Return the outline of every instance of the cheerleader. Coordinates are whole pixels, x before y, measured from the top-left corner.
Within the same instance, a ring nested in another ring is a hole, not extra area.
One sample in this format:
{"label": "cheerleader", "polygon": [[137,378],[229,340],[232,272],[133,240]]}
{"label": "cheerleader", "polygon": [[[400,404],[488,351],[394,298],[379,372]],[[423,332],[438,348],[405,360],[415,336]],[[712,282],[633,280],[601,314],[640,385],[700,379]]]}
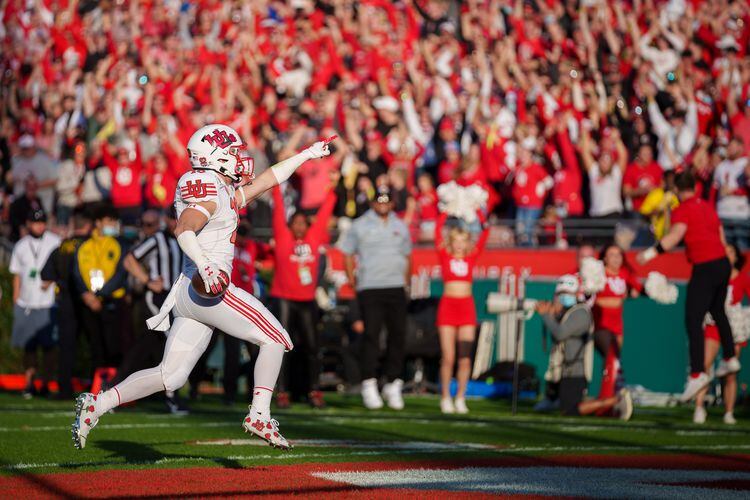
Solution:
{"label": "cheerleader", "polygon": [[[441,409],[443,413],[467,413],[468,409],[465,402],[465,394],[471,368],[471,358],[477,321],[475,305],[472,293],[472,274],[476,261],[486,242],[488,230],[483,229],[476,243],[472,245],[468,230],[456,227],[450,229],[446,240],[443,239],[443,228],[448,217],[447,213],[441,213],[437,220],[435,241],[440,260],[444,289],[438,308],[436,324],[438,328],[442,355],[440,373],[442,390]],[[450,398],[450,386],[455,359],[458,357],[457,379],[458,385],[455,402]]]}
{"label": "cheerleader", "polygon": [[[750,276],[742,271],[745,264],[745,258],[736,245],[730,243],[726,248],[726,253],[731,266],[731,272],[726,304],[727,316],[731,325],[735,343],[735,355],[739,358],[741,349],[747,345],[748,324],[747,311],[742,305],[743,297],[750,297]],[[724,378],[723,397],[725,409],[723,420],[725,424],[734,425],[736,421],[733,414],[737,393],[737,373],[723,373],[720,368],[716,373],[717,378]],[[707,374],[711,372],[721,344],[718,329],[708,313],[704,330],[705,340],[705,368]],[[697,392],[693,422],[699,424],[705,423],[707,412],[704,405],[705,396],[708,391],[709,385]]]}
{"label": "cheerleader", "polygon": [[621,351],[623,344],[623,307],[626,297],[638,297],[642,291],[642,285],[637,280],[626,260],[622,248],[612,243],[604,247],[599,257],[604,263],[606,282],[604,289],[596,294],[593,308],[595,327],[594,339],[596,348],[605,361],[602,381],[599,395],[599,399],[613,397],[616,393],[617,381],[621,371],[620,366]]}

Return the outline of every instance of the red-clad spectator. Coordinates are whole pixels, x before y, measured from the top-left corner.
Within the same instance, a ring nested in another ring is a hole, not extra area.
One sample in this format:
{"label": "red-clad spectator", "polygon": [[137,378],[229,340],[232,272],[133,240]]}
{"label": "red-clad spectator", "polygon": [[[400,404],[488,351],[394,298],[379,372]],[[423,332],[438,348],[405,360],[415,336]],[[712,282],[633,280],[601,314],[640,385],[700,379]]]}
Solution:
{"label": "red-clad spectator", "polygon": [[532,151],[534,146],[527,137],[519,151],[518,163],[513,182],[512,193],[516,206],[516,233],[519,245],[528,246],[533,244],[536,222],[541,215],[546,195],[553,184],[553,180],[542,166],[534,160]]}
{"label": "red-clad spectator", "polygon": [[110,194],[113,206],[117,209],[124,224],[129,225],[135,225],[141,213],[143,200],[142,185],[142,175],[143,171],[140,153],[140,148],[137,144],[132,151],[121,147],[117,148],[114,156],[110,153],[108,144],[102,144],[102,157],[105,164],[110,170],[112,178],[112,186]]}
{"label": "red-clad spectator", "polygon": [[459,147],[458,143],[453,141],[445,144],[445,159],[440,164],[438,168],[438,183],[441,184],[449,182],[455,179],[456,175],[461,163]]}
{"label": "red-clad spectator", "polygon": [[561,123],[555,136],[556,150],[554,146],[550,155],[554,171],[553,177],[554,185],[552,193],[554,204],[559,215],[563,217],[580,217],[584,215],[584,206],[582,194],[582,174],[575,150],[568,133],[563,124]]}
{"label": "red-clad spectator", "polygon": [[662,184],[663,176],[663,170],[654,159],[652,147],[648,144],[642,144],[639,149],[635,161],[629,164],[626,169],[623,178],[623,192],[626,197],[632,203],[631,210],[638,212],[647,194]]}
{"label": "red-clad spectator", "polygon": [[[328,225],[336,200],[335,191],[331,188],[317,214],[315,220],[311,225],[304,213],[297,212],[291,216],[288,225],[285,217],[286,211],[279,186],[273,189],[274,276],[270,295],[279,300],[279,319],[290,334],[299,358],[292,362],[306,364],[309,387],[309,400],[312,405],[318,407],[324,404],[319,388],[319,368],[317,332],[317,305],[314,299],[318,279],[319,263],[321,246],[329,241]],[[279,381],[279,400],[288,401],[287,375],[282,374]]]}

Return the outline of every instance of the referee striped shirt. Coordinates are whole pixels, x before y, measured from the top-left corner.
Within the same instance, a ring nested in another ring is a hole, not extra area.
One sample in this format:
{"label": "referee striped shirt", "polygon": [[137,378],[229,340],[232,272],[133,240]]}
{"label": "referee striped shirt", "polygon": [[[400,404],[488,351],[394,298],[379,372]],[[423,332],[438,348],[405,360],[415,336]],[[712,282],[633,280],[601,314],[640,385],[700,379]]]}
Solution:
{"label": "referee striped shirt", "polygon": [[134,247],[131,252],[134,257],[148,268],[149,278],[153,280],[161,278],[163,282],[165,292],[171,289],[171,286],[180,274],[182,268],[183,258],[183,254],[175,238],[171,235],[163,231],[159,231]]}

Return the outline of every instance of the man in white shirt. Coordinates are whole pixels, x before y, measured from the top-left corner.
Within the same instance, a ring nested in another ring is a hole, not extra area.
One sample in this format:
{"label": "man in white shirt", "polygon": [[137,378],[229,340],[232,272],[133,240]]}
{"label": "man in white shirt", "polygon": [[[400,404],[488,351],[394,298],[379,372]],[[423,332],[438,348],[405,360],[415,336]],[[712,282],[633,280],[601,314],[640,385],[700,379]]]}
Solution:
{"label": "man in white shirt", "polygon": [[[37,373],[37,348],[44,350],[44,369],[54,370],[55,322],[54,314],[55,294],[54,287],[42,284],[41,271],[49,256],[60,245],[60,238],[52,232],[46,231],[46,216],[43,210],[34,210],[28,215],[27,222],[28,234],[18,241],[12,252],[9,269],[13,276],[13,293],[14,309],[11,342],[13,347],[24,349],[24,364],[26,380],[25,398],[30,398],[35,392],[34,379]],[[42,391],[47,393],[46,380],[42,376]]]}
{"label": "man in white shirt", "polygon": [[10,180],[13,186],[13,194],[16,199],[24,195],[25,189],[25,180],[32,174],[38,182],[38,195],[41,200],[45,212],[52,213],[54,206],[55,189],[57,184],[58,168],[54,160],[37,148],[34,137],[26,133],[18,140],[19,153],[12,157],[11,162]]}
{"label": "man in white shirt", "polygon": [[733,242],[745,250],[749,243],[747,222],[750,217],[750,201],[747,194],[750,188],[748,177],[748,159],[744,154],[744,143],[740,137],[733,137],[727,148],[727,157],[719,163],[714,172],[713,185],[717,195],[717,213],[724,224],[725,236],[728,242]]}

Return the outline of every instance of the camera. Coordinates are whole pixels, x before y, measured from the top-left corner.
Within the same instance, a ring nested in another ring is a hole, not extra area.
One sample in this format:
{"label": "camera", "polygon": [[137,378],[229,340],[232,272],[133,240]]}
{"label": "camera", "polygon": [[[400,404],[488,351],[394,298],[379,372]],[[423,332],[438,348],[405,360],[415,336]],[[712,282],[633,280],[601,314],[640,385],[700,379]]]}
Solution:
{"label": "camera", "polygon": [[494,314],[514,312],[524,312],[527,320],[534,314],[538,301],[534,299],[522,299],[512,295],[499,293],[489,293],[487,299],[487,308],[488,312]]}

